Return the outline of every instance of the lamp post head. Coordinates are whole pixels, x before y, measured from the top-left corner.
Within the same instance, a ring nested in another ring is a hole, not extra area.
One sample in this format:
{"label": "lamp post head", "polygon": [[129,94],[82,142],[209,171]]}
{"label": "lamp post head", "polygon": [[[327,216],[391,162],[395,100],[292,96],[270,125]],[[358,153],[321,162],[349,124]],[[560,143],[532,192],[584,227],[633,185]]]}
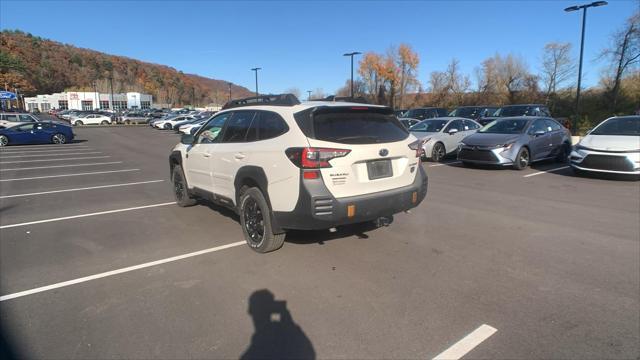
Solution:
{"label": "lamp post head", "polygon": [[360,52],[352,52],[350,53],[346,53],[342,55],[344,56],[350,56],[359,55],[362,53]]}
{"label": "lamp post head", "polygon": [[568,7],[564,9],[565,12],[569,12],[576,11],[580,9],[578,6],[570,6],[572,7]]}
{"label": "lamp post head", "polygon": [[604,6],[608,4],[608,2],[606,1],[597,1],[592,3],[589,5],[593,7]]}
{"label": "lamp post head", "polygon": [[253,68],[250,70],[255,71],[261,70],[261,68],[259,67],[255,67],[257,68]]}

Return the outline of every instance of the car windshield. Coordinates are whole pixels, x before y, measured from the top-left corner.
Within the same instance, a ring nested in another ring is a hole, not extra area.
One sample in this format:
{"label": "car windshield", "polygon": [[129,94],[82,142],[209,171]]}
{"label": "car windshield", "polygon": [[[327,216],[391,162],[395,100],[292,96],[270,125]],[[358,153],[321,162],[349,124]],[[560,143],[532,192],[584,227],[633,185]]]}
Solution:
{"label": "car windshield", "polygon": [[447,120],[425,120],[411,127],[409,131],[426,132],[440,132],[448,122]]}
{"label": "car windshield", "polygon": [[523,132],[529,120],[527,119],[509,119],[507,120],[496,120],[488,124],[477,132],[481,133],[509,134],[518,134]]}
{"label": "car windshield", "polygon": [[416,118],[421,116],[424,115],[425,111],[424,109],[411,109],[404,113],[403,116],[405,118]]}
{"label": "car windshield", "polygon": [[502,117],[521,116],[532,115],[533,107],[529,106],[508,106],[499,109],[495,114],[495,116]]}
{"label": "car windshield", "polygon": [[593,135],[607,135],[630,136],[640,136],[640,117],[625,117],[621,118],[612,118],[607,120],[595,128],[590,134]]}
{"label": "car windshield", "polygon": [[462,108],[457,108],[450,113],[449,116],[462,117],[468,117],[472,115],[476,112],[476,108],[472,107],[460,107]]}

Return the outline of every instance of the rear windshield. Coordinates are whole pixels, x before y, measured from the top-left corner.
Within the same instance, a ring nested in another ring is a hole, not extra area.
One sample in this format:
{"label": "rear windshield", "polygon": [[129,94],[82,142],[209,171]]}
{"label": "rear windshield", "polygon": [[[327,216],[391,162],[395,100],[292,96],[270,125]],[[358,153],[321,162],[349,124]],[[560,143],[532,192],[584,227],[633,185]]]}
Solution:
{"label": "rear windshield", "polygon": [[394,142],[406,139],[410,134],[388,108],[350,107],[327,107],[311,109],[295,114],[296,121],[307,137],[314,139],[331,142],[347,144],[369,144]]}
{"label": "rear windshield", "polygon": [[505,117],[534,115],[535,108],[530,106],[509,106],[501,108],[497,111],[495,115],[501,117]]}
{"label": "rear windshield", "polygon": [[640,135],[640,117],[626,117],[622,118],[612,118],[607,120],[600,125],[595,128],[591,133],[591,135],[608,135],[631,136],[636,136]]}

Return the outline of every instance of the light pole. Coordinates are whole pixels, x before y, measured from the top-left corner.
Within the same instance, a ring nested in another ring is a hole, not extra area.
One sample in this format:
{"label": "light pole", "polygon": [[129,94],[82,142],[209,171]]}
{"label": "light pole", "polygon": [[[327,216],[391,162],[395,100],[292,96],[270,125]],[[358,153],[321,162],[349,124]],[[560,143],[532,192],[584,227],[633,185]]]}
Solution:
{"label": "light pole", "polygon": [[99,109],[100,105],[99,94],[97,90],[97,82],[94,80],[93,82],[94,90],[96,98],[96,102],[94,105],[94,110],[97,109]]}
{"label": "light pole", "polygon": [[308,96],[308,101],[312,100],[311,99],[311,95],[312,91],[311,90],[307,90]]}
{"label": "light pole", "polygon": [[254,68],[250,69],[255,72],[255,91],[256,99],[259,95],[258,86],[258,71],[262,69],[259,67]]}
{"label": "light pole", "polygon": [[572,127],[572,131],[575,135],[577,132],[577,122],[580,115],[580,102],[581,84],[581,80],[583,57],[584,41],[586,20],[586,16],[587,8],[591,7],[595,7],[607,5],[607,1],[598,1],[586,4],[568,7],[563,10],[566,12],[571,12],[583,9],[582,18],[581,40],[580,49],[578,77],[576,99],[576,114],[574,118]]}
{"label": "light pole", "polygon": [[350,90],[350,96],[352,99],[354,95],[353,88],[353,59],[355,55],[359,55],[362,53],[358,52],[352,52],[350,53],[346,53],[342,55],[345,56],[349,56],[351,61],[351,71]]}
{"label": "light pole", "polygon": [[229,96],[229,101],[231,101],[232,97],[232,84],[230,81],[228,84],[229,95],[228,98]]}

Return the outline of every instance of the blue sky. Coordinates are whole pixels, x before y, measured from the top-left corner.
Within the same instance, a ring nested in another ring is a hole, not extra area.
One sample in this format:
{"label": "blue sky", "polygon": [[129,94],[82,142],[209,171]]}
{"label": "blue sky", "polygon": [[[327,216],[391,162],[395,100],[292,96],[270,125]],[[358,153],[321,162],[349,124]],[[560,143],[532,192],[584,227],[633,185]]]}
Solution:
{"label": "blue sky", "polygon": [[[184,72],[225,80],[254,89],[254,78],[250,68],[257,66],[264,68],[260,73],[260,91],[278,93],[295,86],[304,92],[320,88],[326,93],[333,93],[349,76],[349,60],[341,54],[351,51],[368,51],[383,52],[392,45],[409,43],[420,56],[419,79],[426,88],[429,74],[433,70],[444,70],[453,57],[459,59],[463,71],[471,75],[482,60],[496,53],[513,53],[523,57],[533,72],[538,69],[543,45],[551,41],[572,42],[576,59],[579,52],[580,12],[564,13],[564,7],[583,3],[572,1],[264,1],[243,2],[199,1],[21,1],[1,0],[0,5],[0,28],[5,29],[18,29],[57,41],[104,52],[171,66]],[[595,60],[601,49],[607,45],[611,35],[639,5],[638,0],[609,0],[609,6],[588,9],[583,82],[587,86],[594,85],[604,64]]]}

